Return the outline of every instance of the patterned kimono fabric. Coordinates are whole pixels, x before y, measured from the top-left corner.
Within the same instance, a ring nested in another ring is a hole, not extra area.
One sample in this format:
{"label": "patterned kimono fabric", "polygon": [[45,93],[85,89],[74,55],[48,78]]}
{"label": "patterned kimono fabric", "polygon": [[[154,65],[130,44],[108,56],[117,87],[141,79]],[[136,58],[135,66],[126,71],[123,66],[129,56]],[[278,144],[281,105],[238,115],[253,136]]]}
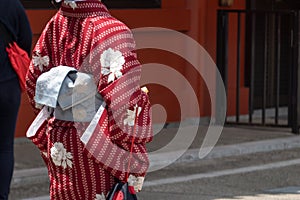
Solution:
{"label": "patterned kimono fabric", "polygon": [[[135,54],[135,44],[131,32],[128,27],[110,15],[106,7],[99,0],[76,1],[76,7],[72,7],[67,3],[63,3],[60,9],[47,24],[35,46],[29,71],[26,80],[28,97],[36,114],[41,110],[34,102],[36,82],[39,76],[54,67],[61,65],[74,67],[79,71],[93,74],[100,94],[104,99],[106,106],[94,131],[83,140],[82,135],[89,123],[57,120],[52,115],[46,119],[39,128],[37,132],[32,134],[29,138],[39,149],[47,167],[50,181],[50,200],[63,200],[67,199],[78,200],[82,199],[87,200],[103,199],[118,180],[125,180],[132,138],[134,139],[133,154],[131,162],[130,174],[137,176],[145,176],[149,163],[145,144],[152,140],[151,109],[147,94],[140,89],[139,83],[141,72],[141,66]],[[133,137],[133,123],[137,123],[135,134]],[[137,118],[132,118],[132,113],[137,113]]]}

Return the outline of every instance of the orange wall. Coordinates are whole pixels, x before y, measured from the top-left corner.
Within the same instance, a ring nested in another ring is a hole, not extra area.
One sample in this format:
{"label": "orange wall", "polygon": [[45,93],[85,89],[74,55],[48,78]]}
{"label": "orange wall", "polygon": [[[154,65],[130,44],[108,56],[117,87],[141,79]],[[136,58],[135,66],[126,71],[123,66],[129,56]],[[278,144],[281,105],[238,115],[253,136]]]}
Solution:
{"label": "orange wall", "polygon": [[[137,9],[111,10],[112,15],[124,22],[131,28],[146,27],[162,27],[178,31],[191,37],[202,45],[209,53],[215,61],[216,55],[216,18],[218,6],[218,0],[162,0],[162,9],[146,9],[148,10]],[[193,67],[182,58],[171,53],[159,50],[149,49],[138,50],[139,58],[142,64],[153,63],[160,63],[171,67],[176,70],[186,78],[191,85],[197,96],[200,106],[201,116],[205,116],[210,115],[210,100],[208,96],[207,89],[201,77]],[[168,121],[176,121],[180,120],[180,111],[178,101],[172,92],[165,87],[153,84],[149,84],[151,104],[160,104],[164,106],[168,113]],[[46,23],[56,11],[54,10],[27,10],[34,36],[33,46],[34,45]],[[32,121],[34,117],[27,99],[26,95],[23,95],[16,132],[17,137],[25,136],[25,132]],[[243,9],[245,6],[245,0],[235,0],[233,8],[239,8]],[[150,37],[163,41],[169,37],[159,33],[155,33]],[[153,116],[155,122],[160,122],[160,116]],[[200,117],[191,112],[189,117]],[[188,109],[193,110],[193,105],[189,105]],[[144,37],[149,39],[149,35]],[[188,50],[188,47],[182,47]],[[243,94],[243,97],[248,95]],[[175,83],[180,85],[182,83]]]}

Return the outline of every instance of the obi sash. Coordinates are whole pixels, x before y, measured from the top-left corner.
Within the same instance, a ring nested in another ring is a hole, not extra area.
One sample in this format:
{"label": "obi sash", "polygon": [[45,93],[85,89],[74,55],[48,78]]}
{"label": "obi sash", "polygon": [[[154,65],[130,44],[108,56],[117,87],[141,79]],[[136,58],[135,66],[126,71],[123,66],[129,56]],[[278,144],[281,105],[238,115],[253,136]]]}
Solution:
{"label": "obi sash", "polygon": [[35,101],[37,105],[44,107],[39,113],[27,131],[26,135],[30,137],[36,134],[37,131],[42,124],[52,113],[56,119],[67,121],[82,122],[90,122],[90,123],[82,137],[87,139],[94,130],[106,105],[104,101],[97,91],[97,87],[95,83],[92,75],[79,72],[74,68],[66,66],[60,66],[52,68],[47,72],[43,73],[37,80]]}

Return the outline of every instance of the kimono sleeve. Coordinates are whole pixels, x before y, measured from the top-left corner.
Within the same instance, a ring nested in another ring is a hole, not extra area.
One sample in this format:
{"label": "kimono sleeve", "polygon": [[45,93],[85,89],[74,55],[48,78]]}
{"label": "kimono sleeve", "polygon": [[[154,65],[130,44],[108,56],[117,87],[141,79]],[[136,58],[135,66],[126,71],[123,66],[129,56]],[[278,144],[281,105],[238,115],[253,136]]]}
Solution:
{"label": "kimono sleeve", "polygon": [[[152,140],[151,106],[147,94],[141,90],[139,83],[141,74],[141,65],[137,58],[135,51],[135,43],[131,32],[123,23],[117,22],[114,25],[113,32],[109,34],[102,40],[98,40],[96,35],[92,45],[95,52],[91,59],[97,59],[92,63],[96,63],[94,68],[99,72],[99,80],[98,91],[101,95],[106,103],[106,107],[98,124],[99,126],[86,145],[86,149],[99,163],[104,168],[120,180],[124,180],[127,172],[136,176],[145,176],[147,170],[149,166],[146,144]],[[130,168],[127,167],[130,161]],[[132,154],[129,153],[132,148]]]}

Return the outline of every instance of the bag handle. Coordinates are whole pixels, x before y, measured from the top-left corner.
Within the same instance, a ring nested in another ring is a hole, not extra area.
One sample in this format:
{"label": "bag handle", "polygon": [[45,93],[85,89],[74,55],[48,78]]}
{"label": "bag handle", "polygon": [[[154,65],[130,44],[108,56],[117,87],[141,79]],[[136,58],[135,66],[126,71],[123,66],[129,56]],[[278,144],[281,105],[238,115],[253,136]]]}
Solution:
{"label": "bag handle", "polygon": [[127,183],[129,176],[129,172],[132,158],[133,152],[134,142],[136,131],[137,122],[138,110],[138,106],[136,107],[135,118],[134,122],[133,133],[131,143],[129,158],[127,169],[125,179]]}
{"label": "bag handle", "polygon": [[[127,183],[129,177],[129,173],[133,152],[134,141],[136,133],[137,122],[137,118],[139,113],[138,108],[140,107],[136,106],[135,118],[134,123],[133,134],[131,142],[131,145],[129,159],[127,169],[127,170],[126,174],[125,179]],[[150,91],[146,88],[148,87],[143,87],[141,88],[142,92],[143,92],[147,94]]]}

